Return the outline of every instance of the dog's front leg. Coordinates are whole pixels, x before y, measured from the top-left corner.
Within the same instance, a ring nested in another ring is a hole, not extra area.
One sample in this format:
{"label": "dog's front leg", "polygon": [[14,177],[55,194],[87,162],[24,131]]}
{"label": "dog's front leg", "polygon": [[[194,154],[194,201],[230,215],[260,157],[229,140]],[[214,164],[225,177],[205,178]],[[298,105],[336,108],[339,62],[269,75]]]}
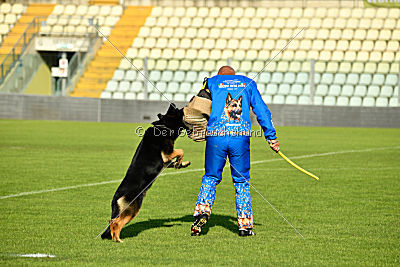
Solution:
{"label": "dog's front leg", "polygon": [[171,161],[176,158],[176,162],[173,165],[176,169],[188,167],[191,163],[192,162],[188,161],[183,162],[184,151],[181,149],[174,149],[172,153],[168,155],[163,153],[162,154],[163,159],[164,163]]}

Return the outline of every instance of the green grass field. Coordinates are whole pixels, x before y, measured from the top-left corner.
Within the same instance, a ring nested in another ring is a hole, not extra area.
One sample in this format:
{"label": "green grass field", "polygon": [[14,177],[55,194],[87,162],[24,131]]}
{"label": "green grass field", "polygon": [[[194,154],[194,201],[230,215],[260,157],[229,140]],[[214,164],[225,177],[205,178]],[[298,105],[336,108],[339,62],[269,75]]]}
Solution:
{"label": "green grass field", "polygon": [[[251,168],[252,184],[302,232],[304,240],[252,189],[252,194],[256,237],[241,238],[237,234],[234,193],[229,168],[225,169],[224,178],[218,188],[212,216],[201,237],[190,237],[193,210],[203,173],[205,143],[195,143],[185,137],[177,140],[175,147],[185,149],[185,159],[192,161],[192,165],[182,171],[167,169],[148,192],[138,217],[122,230],[123,245],[94,237],[106,227],[111,212],[110,203],[119,182],[98,183],[122,179],[140,139],[134,133],[137,124],[0,120],[0,206],[1,240],[0,265],[116,265],[279,265],[400,265],[400,129],[321,128],[307,127],[277,127],[278,135],[283,152],[304,168],[320,176],[319,182],[299,172],[270,150],[263,138],[252,138],[252,161],[259,161]],[[21,258],[18,254],[50,253],[56,258]],[[30,194],[3,198],[18,193],[55,189],[65,187],[73,187],[65,190]]]}

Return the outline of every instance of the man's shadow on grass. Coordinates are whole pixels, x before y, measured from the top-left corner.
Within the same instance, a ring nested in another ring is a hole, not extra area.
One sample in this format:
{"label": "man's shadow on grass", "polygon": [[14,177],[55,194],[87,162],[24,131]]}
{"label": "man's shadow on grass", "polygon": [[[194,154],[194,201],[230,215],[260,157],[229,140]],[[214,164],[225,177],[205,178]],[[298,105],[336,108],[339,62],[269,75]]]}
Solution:
{"label": "man's shadow on grass", "polygon": [[[133,237],[137,236],[144,231],[149,229],[167,227],[172,227],[178,225],[182,225],[183,222],[188,222],[193,223],[194,219],[193,215],[188,215],[181,217],[177,218],[155,219],[150,219],[146,221],[138,222],[137,223],[133,222],[122,229],[121,234],[121,238]],[[237,219],[232,216],[213,214],[207,224],[203,227],[202,231],[202,235],[206,235],[210,228],[217,226],[221,226],[235,234],[238,233]],[[187,230],[188,234],[190,231],[190,227]]]}

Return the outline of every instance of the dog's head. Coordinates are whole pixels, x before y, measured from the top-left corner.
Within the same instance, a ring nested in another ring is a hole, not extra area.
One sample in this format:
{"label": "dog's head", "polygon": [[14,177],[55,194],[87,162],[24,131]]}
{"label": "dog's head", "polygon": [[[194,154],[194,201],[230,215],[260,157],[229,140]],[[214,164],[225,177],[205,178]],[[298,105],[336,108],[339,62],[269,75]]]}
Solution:
{"label": "dog's head", "polygon": [[182,130],[187,129],[187,128],[183,122],[183,115],[184,117],[183,109],[179,109],[174,105],[176,104],[171,103],[166,113],[167,114],[162,115],[160,112],[158,115],[159,120],[152,123],[155,126],[163,126],[168,128],[173,131],[173,134],[175,138],[180,134]]}
{"label": "dog's head", "polygon": [[239,120],[241,116],[242,112],[242,96],[240,96],[237,100],[233,99],[230,93],[228,93],[228,95],[226,99],[225,112],[226,116],[231,120]]}

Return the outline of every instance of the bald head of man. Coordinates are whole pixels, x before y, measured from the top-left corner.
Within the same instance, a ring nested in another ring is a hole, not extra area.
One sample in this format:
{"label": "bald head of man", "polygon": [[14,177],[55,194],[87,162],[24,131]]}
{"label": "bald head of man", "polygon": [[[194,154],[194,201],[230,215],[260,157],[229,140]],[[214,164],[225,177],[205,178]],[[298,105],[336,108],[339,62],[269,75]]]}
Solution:
{"label": "bald head of man", "polygon": [[224,66],[220,68],[218,72],[218,75],[235,75],[235,71],[232,67],[228,66]]}

